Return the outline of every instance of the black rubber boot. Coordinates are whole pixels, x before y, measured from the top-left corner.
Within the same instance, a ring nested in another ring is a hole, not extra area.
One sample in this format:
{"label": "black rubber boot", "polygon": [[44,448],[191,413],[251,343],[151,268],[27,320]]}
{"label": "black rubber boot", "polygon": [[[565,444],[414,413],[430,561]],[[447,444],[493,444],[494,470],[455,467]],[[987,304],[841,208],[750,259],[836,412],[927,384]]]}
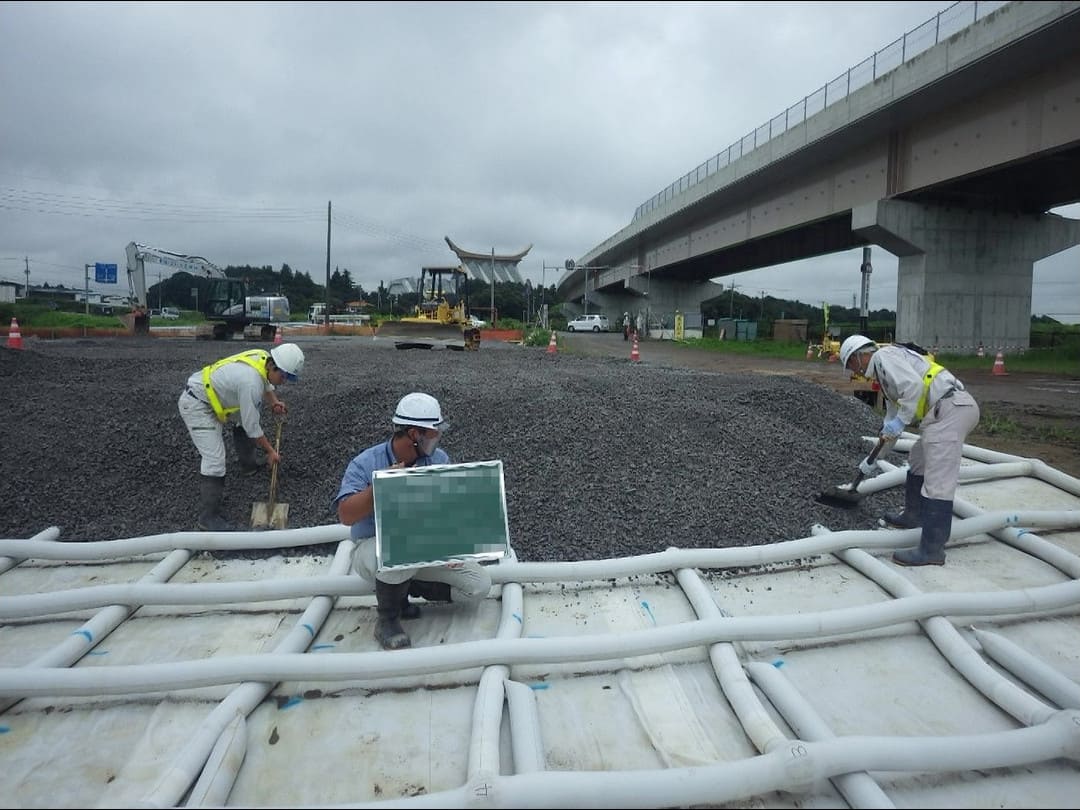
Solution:
{"label": "black rubber boot", "polygon": [[221,516],[220,512],[224,494],[225,478],[201,475],[200,480],[200,512],[197,523],[199,529],[205,531],[234,531],[235,527],[230,524]]}
{"label": "black rubber boot", "polygon": [[921,526],[922,516],[922,501],[921,490],[925,477],[908,472],[905,482],[905,505],[902,511],[893,513],[887,513],[882,516],[881,521],[883,525],[904,529],[915,528]]}
{"label": "black rubber boot", "polygon": [[923,505],[921,541],[918,548],[897,550],[893,555],[893,561],[905,566],[945,565],[945,556],[943,549],[949,538],[951,531],[953,512],[953,501],[924,499]]}
{"label": "black rubber boot", "polygon": [[256,458],[256,444],[246,433],[242,427],[238,425],[233,428],[234,444],[240,464],[241,474],[245,476],[250,476],[259,472],[260,466]]}
{"label": "black rubber boot", "polygon": [[418,618],[421,614],[421,610],[420,606],[409,601],[409,597],[411,590],[411,580],[410,583],[410,590],[405,593],[401,601],[401,618],[404,620],[412,620]]}
{"label": "black rubber boot", "polygon": [[418,580],[410,580],[409,596],[420,597],[430,602],[451,602],[451,587],[446,583]]}
{"label": "black rubber boot", "polygon": [[402,627],[400,623],[402,601],[407,598],[410,583],[391,584],[376,580],[376,592],[378,618],[374,630],[374,636],[384,649],[390,650],[411,647],[411,640]]}

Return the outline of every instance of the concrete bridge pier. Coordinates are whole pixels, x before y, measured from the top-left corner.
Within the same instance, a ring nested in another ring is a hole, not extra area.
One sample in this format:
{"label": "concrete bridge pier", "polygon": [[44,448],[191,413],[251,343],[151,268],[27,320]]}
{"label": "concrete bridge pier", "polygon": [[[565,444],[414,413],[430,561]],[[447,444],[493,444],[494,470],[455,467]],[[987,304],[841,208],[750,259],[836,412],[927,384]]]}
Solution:
{"label": "concrete bridge pier", "polygon": [[883,200],[852,209],[852,231],[898,256],[896,341],[913,341],[925,347],[956,354],[975,354],[981,343],[987,350],[1016,351],[1030,349],[1031,294],[1034,262],[1080,244],[1080,222],[1052,214],[1023,215],[890,200]]}

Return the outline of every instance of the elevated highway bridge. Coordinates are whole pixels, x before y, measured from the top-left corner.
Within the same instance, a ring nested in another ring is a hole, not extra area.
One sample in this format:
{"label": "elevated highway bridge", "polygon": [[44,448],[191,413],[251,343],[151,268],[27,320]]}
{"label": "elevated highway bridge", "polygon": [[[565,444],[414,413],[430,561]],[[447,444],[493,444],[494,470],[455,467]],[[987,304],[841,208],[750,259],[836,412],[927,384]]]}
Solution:
{"label": "elevated highway bridge", "polygon": [[1080,2],[959,2],[799,102],[638,206],[630,224],[577,259],[557,284],[561,299],[615,316],[625,311],[694,312],[725,289],[714,281],[733,274],[874,244],[898,257],[896,338],[961,353],[974,352],[977,346],[1029,347],[1033,263],[1080,243],[1080,222],[1048,212],[1080,200]]}

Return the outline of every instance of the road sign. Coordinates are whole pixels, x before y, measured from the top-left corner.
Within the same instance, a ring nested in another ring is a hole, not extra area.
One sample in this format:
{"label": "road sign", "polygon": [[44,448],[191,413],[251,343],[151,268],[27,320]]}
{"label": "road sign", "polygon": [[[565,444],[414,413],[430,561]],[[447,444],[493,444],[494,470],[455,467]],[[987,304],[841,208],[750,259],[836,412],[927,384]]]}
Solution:
{"label": "road sign", "polygon": [[575,267],[575,261],[568,258],[565,263],[565,268],[568,272],[572,272]]}
{"label": "road sign", "polygon": [[117,265],[106,263],[95,263],[95,283],[117,283]]}

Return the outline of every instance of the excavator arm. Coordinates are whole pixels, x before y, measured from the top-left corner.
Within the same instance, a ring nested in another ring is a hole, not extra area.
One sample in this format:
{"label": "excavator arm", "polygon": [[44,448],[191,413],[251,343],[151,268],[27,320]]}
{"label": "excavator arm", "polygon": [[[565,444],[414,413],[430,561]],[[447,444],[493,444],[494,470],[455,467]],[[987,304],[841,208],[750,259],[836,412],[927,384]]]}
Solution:
{"label": "excavator arm", "polygon": [[130,242],[126,247],[128,281],[133,307],[130,317],[129,328],[137,334],[149,334],[149,320],[145,264],[149,262],[172,268],[173,272],[184,271],[196,276],[217,279],[227,278],[224,270],[203,257],[181,254]]}

